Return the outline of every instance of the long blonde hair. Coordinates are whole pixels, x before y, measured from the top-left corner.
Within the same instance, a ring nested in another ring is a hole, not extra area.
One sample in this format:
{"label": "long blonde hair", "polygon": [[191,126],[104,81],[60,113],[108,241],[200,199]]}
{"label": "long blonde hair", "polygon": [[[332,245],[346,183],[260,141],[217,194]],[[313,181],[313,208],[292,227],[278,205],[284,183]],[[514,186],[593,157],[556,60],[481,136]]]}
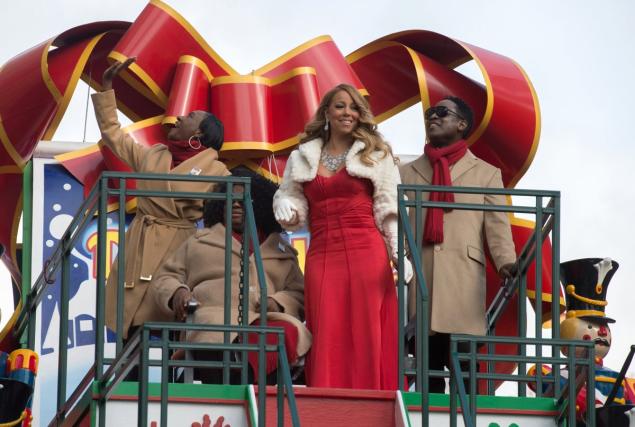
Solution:
{"label": "long blonde hair", "polygon": [[315,139],[319,137],[326,143],[329,137],[330,131],[324,129],[326,122],[326,111],[330,105],[335,94],[341,91],[348,93],[358,108],[359,114],[358,124],[352,133],[354,140],[359,140],[363,142],[365,146],[360,155],[360,160],[367,165],[373,165],[374,161],[370,156],[373,152],[378,151],[384,152],[382,158],[389,154],[393,155],[391,147],[377,130],[377,126],[369,105],[365,98],[360,94],[356,88],[348,84],[343,83],[336,86],[325,94],[312,120],[305,126],[304,133],[300,135],[300,144]]}

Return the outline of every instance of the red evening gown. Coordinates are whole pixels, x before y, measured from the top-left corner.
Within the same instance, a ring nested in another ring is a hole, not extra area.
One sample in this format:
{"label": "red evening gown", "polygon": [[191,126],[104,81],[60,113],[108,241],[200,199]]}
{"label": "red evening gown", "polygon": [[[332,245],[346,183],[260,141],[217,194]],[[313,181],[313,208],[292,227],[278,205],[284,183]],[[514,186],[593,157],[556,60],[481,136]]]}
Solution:
{"label": "red evening gown", "polygon": [[309,203],[311,239],[305,266],[305,309],[307,326],[313,336],[313,343],[306,364],[306,380],[309,387],[321,387],[389,390],[397,390],[397,303],[395,285],[384,240],[375,224],[373,214],[373,186],[370,180],[351,177],[344,168],[332,177],[317,176],[314,180],[304,184],[304,193]]}

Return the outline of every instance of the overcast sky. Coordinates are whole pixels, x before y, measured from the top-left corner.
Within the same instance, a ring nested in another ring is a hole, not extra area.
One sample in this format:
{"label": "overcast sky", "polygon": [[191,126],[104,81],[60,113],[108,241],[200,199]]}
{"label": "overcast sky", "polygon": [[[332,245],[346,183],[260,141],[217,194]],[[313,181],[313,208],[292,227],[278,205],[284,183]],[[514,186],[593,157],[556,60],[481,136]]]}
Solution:
{"label": "overcast sky", "polygon": [[[524,68],[536,89],[542,113],[542,130],[539,148],[532,165],[516,188],[558,190],[562,192],[562,210],[561,257],[563,261],[584,257],[611,257],[621,264],[609,288],[607,314],[618,321],[613,327],[614,343],[606,361],[607,366],[619,369],[630,345],[635,343],[632,287],[635,283],[634,227],[629,219],[635,202],[634,192],[628,183],[635,158],[630,127],[633,123],[635,84],[632,74],[635,64],[635,34],[632,25],[635,3],[629,0],[600,2],[575,0],[488,1],[328,1],[318,2],[225,0],[173,0],[167,2],[183,15],[233,68],[243,73],[256,69],[296,46],[318,35],[330,34],[344,55],[373,40],[397,31],[419,29],[435,31],[512,58]],[[74,26],[96,21],[113,20],[133,21],[145,5],[145,1],[30,0],[5,2],[0,19],[0,64],[23,51]],[[419,104],[380,125],[380,129],[400,154],[419,153],[423,148],[424,135],[421,108]],[[54,139],[62,141],[82,141],[86,86],[79,86],[72,104]],[[94,142],[98,139],[95,121],[90,112],[87,141]],[[478,73],[468,66],[465,73],[478,78]],[[9,316],[3,307],[3,321]]]}

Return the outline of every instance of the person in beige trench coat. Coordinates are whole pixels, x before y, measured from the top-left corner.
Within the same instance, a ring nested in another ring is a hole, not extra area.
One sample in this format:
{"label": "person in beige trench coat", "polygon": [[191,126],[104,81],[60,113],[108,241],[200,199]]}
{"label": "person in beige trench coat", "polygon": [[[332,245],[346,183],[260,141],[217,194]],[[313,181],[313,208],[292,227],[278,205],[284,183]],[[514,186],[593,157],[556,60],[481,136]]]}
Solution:
{"label": "person in beige trench coat", "polygon": [[[205,228],[188,239],[165,263],[156,274],[151,286],[151,292],[164,314],[183,320],[185,305],[192,297],[200,303],[193,316],[193,323],[223,325],[224,321],[225,233],[224,218],[224,201],[209,201],[205,208]],[[260,249],[267,287],[268,302],[267,307],[269,321],[282,321],[291,324],[298,332],[297,348],[288,350],[290,360],[305,355],[311,344],[311,335],[304,325],[304,279],[297,260],[297,252],[280,235],[281,228],[274,219],[271,205],[273,194],[277,187],[269,181],[253,172],[240,168],[232,170],[234,176],[251,176],[257,227],[261,243]],[[233,206],[232,223],[232,257],[231,324],[238,324],[239,284],[243,212],[241,204],[236,201]],[[248,285],[250,294],[248,317],[249,324],[260,318],[259,306],[260,296],[255,260],[252,253],[250,257]],[[193,331],[187,335],[187,341],[219,343],[224,341],[222,333]],[[242,191],[242,187],[234,186],[237,192]],[[232,333],[230,341],[237,337]]]}
{"label": "person in beige trench coat", "polygon": [[[123,312],[123,337],[127,338],[130,327],[140,325],[146,321],[157,321],[168,320],[147,295],[148,286],[157,268],[190,236],[196,232],[196,221],[202,217],[203,204],[201,200],[139,197],[135,216],[126,232],[125,241],[124,303]],[[230,174],[224,164],[218,160],[218,151],[222,145],[222,124],[208,112],[196,111],[185,117],[179,117],[175,126],[167,135],[176,146],[178,141],[198,139],[200,152],[176,165],[176,148],[161,144],[145,147],[136,143],[122,129],[117,117],[116,102],[111,80],[133,62],[134,58],[122,63],[116,63],[105,71],[103,81],[103,91],[92,95],[95,112],[104,145],[136,172],[225,176]],[[214,184],[201,182],[151,181],[137,180],[137,189],[144,190],[202,192],[211,192]],[[106,325],[116,332],[117,280],[119,264],[117,259],[111,268],[106,287]]]}
{"label": "person in beige trench coat", "polygon": [[[486,241],[492,259],[501,277],[506,278],[513,274],[516,254],[507,213],[456,209],[443,212],[441,225],[442,231],[441,241],[432,242],[424,240],[421,256],[424,276],[430,299],[430,369],[443,369],[443,365],[448,366],[449,334],[455,333],[481,335],[486,334],[486,292],[485,273],[486,259],[484,245]],[[401,178],[404,184],[432,185],[436,184],[466,187],[503,188],[500,170],[478,158],[465,147],[462,152],[455,150],[468,134],[472,124],[472,112],[465,102],[456,97],[448,97],[426,112],[426,129],[429,142],[434,148],[456,151],[454,162],[450,161],[449,168],[451,183],[439,183],[434,180],[434,168],[427,153],[400,168]],[[506,205],[505,196],[493,195],[454,193],[454,201],[459,203]],[[416,285],[412,281],[409,290],[409,314],[412,319],[416,313]],[[431,380],[431,391],[443,392],[445,383]],[[415,230],[415,212],[414,207],[409,214],[411,227]],[[423,230],[428,211],[423,209],[422,216],[424,223],[419,225]],[[409,191],[408,198],[413,201],[414,193]],[[428,199],[429,195],[423,194],[424,199]]]}

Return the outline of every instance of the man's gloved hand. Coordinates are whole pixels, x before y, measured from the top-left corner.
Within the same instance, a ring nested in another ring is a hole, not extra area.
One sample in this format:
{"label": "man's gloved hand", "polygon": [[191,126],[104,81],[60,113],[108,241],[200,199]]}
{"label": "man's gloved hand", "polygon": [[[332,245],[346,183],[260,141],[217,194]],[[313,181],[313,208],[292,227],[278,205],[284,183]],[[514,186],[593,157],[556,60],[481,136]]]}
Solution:
{"label": "man's gloved hand", "polygon": [[511,279],[517,273],[518,267],[517,263],[509,263],[502,266],[501,267],[498,272],[500,278],[505,279]]}

